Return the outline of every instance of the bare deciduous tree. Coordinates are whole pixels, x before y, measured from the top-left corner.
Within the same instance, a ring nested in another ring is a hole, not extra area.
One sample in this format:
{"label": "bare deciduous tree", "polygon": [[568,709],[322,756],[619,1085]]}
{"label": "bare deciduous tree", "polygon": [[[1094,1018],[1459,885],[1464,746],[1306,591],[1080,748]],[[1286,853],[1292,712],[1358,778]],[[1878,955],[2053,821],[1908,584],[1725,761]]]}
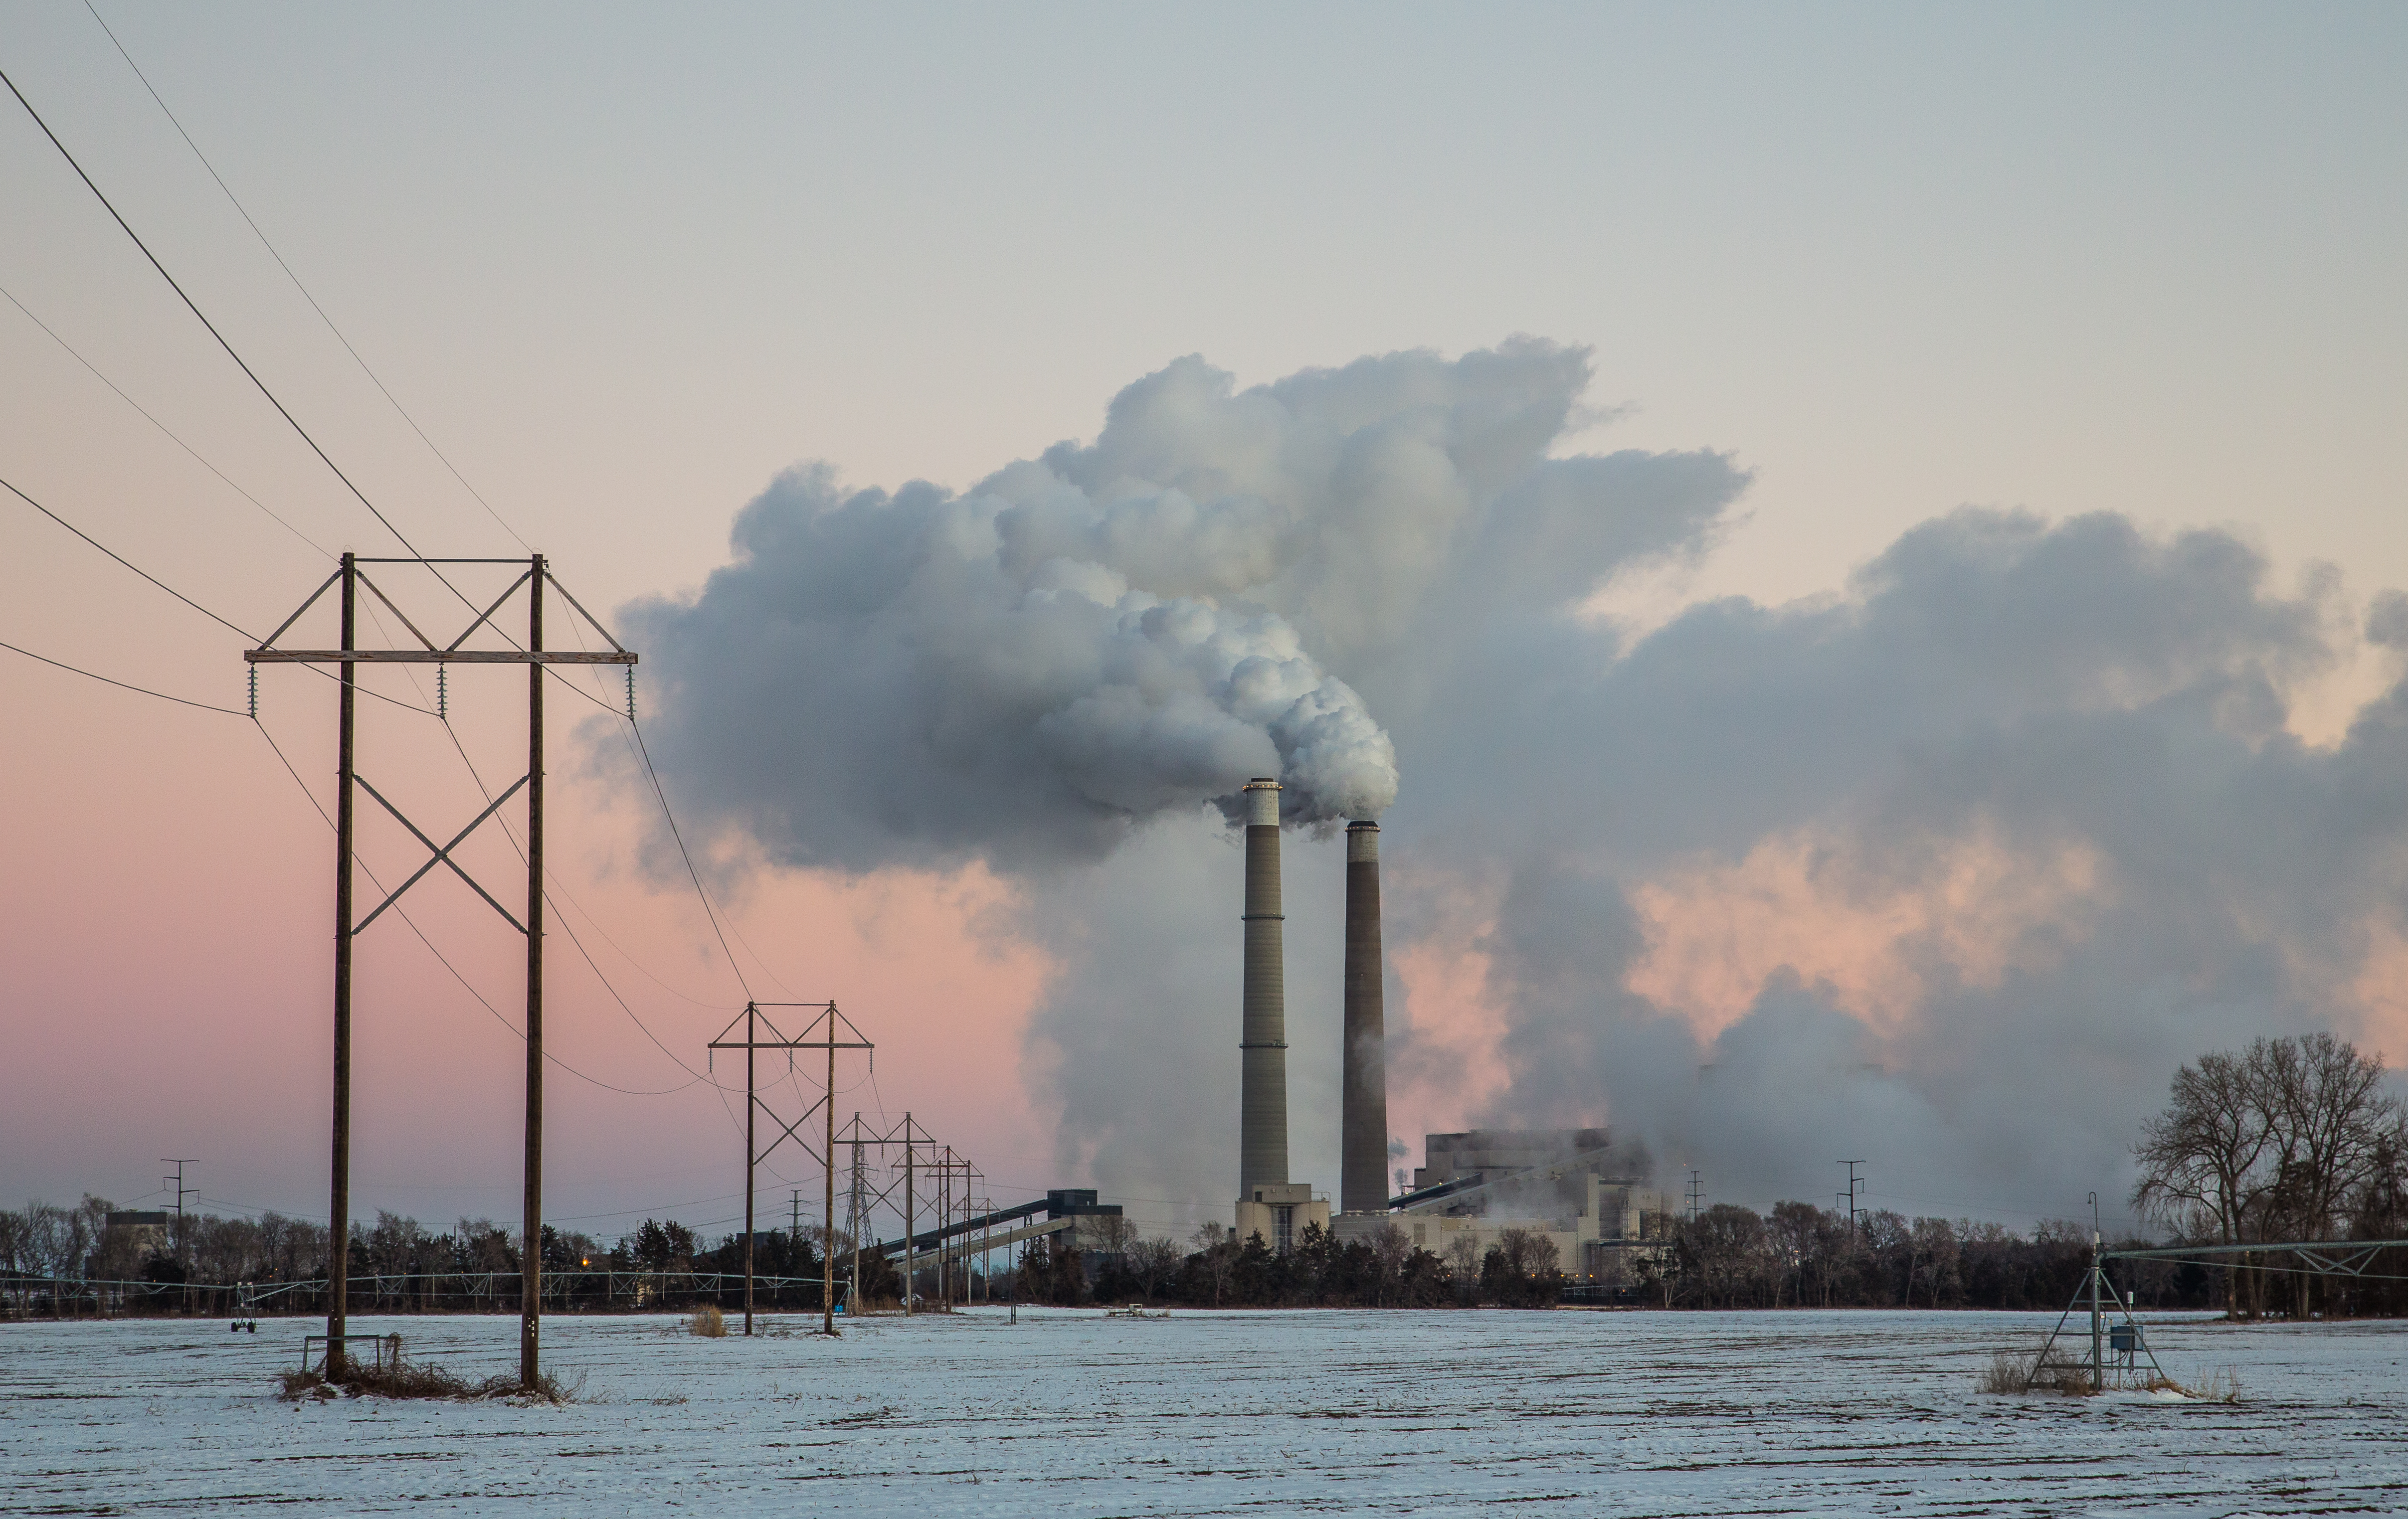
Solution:
{"label": "bare deciduous tree", "polygon": [[1369,1240],[1375,1275],[1374,1287],[1375,1301],[1382,1306],[1386,1306],[1390,1293],[1404,1270],[1413,1248],[1402,1228],[1393,1222],[1383,1221],[1370,1234]]}
{"label": "bare deciduous tree", "polygon": [[1237,1265],[1238,1248],[1227,1226],[1208,1221],[1197,1228],[1193,1238],[1198,1251],[1198,1269],[1204,1283],[1211,1290],[1213,1307],[1217,1307],[1229,1288]]}
{"label": "bare deciduous tree", "polygon": [[1167,1239],[1147,1239],[1140,1241],[1129,1249],[1127,1257],[1130,1268],[1148,1298],[1158,1297],[1168,1283],[1174,1279],[1183,1258],[1176,1244]]}
{"label": "bare deciduous tree", "polygon": [[[2186,1235],[2229,1244],[2332,1237],[2344,1231],[2356,1200],[2370,1195],[2408,1133],[2401,1104],[2382,1091],[2383,1061],[2321,1031],[2303,1037],[2257,1040],[2245,1053],[2213,1053],[2175,1073],[2167,1110],[2147,1121],[2134,1151],[2142,1174],[2132,1195],[2135,1204]],[[2244,1311],[2243,1283],[2255,1273],[2229,1272],[2228,1306],[2236,1315]],[[2302,1278],[2300,1309],[2305,1312],[2308,1283]]]}

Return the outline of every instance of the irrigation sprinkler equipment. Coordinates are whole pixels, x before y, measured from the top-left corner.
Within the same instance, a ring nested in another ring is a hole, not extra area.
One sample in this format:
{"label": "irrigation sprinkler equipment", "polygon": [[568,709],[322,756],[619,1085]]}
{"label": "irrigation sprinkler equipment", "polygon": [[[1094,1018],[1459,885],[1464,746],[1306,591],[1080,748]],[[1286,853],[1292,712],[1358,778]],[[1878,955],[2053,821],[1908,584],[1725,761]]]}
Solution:
{"label": "irrigation sprinkler equipment", "polygon": [[2049,1354],[2075,1311],[2087,1306],[2090,1349],[2087,1366],[2091,1391],[2105,1389],[2112,1353],[2119,1385],[2128,1384],[2141,1356],[2146,1356],[2156,1381],[2170,1382],[2149,1345],[2143,1326],[2131,1312],[2131,1303],[2120,1295],[2107,1277],[2097,1193],[2091,1192],[2087,1198],[2095,1212],[2091,1256],[2083,1281],[2027,1372],[2021,1391],[2028,1393],[2048,1364]]}
{"label": "irrigation sprinkler equipment", "polygon": [[[566,664],[633,666],[638,661],[553,578],[542,554],[526,559],[370,557],[345,552],[337,569],[259,647],[243,652],[255,679],[260,664],[337,665],[338,678],[332,1133],[326,1363],[328,1380],[342,1381],[346,1371],[352,1029],[353,940],[438,864],[450,868],[525,939],[526,966],[520,1375],[523,1386],[538,1384],[542,1294],[541,1212],[543,1004],[544,689],[547,666]],[[363,664],[432,664],[437,667],[440,718],[448,721],[447,666],[452,665],[525,665],[529,673],[528,771],[446,843],[439,845],[355,770],[356,667]],[[473,610],[439,566],[524,565],[520,575],[452,641],[439,647],[368,577],[364,566],[403,565],[430,571]],[[429,852],[429,859],[364,919],[354,919],[354,789],[366,791]],[[526,792],[526,918],[523,923],[461,867],[452,853],[520,790]],[[544,647],[544,590],[549,585],[609,645],[608,652],[557,651]],[[279,641],[329,590],[339,586],[339,645],[333,649],[280,648]],[[357,638],[358,591],[363,586],[415,637],[419,647],[363,649]],[[500,632],[494,616],[524,586],[528,596],[525,645],[500,649],[466,647],[481,628]]]}
{"label": "irrigation sprinkler equipment", "polygon": [[[875,1049],[831,999],[824,1003],[761,1003],[753,1000],[707,1048],[711,1051],[740,1049],[745,1052],[746,1090],[743,1267],[744,1335],[754,1333],[755,1168],[789,1139],[823,1165],[824,1182],[825,1219],[829,1227],[823,1248],[823,1334],[834,1335],[835,1268],[834,1247],[836,1129],[834,1112],[836,1052],[839,1049]],[[822,1096],[791,1122],[781,1123],[756,1088],[757,1053],[764,1050],[786,1051],[790,1076],[795,1050],[824,1050],[826,1056],[826,1083]],[[789,1038],[769,1019],[768,1009],[821,1008],[798,1037]],[[824,1118],[823,1146],[816,1154],[798,1130],[815,1111]],[[766,1112],[781,1132],[766,1146],[757,1145],[756,1118]],[[742,1040],[729,1039],[738,1022],[745,1025]],[[761,1038],[764,1027],[773,1037]]]}

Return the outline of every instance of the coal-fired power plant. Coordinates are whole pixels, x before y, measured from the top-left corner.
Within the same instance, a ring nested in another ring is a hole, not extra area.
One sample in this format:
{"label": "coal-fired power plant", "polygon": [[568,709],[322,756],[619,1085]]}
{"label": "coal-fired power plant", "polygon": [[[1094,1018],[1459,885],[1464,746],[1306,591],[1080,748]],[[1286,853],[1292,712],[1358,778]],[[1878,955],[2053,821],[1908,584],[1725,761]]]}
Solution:
{"label": "coal-fired power plant", "polygon": [[1243,788],[1247,812],[1244,890],[1241,1037],[1240,1187],[1235,1219],[1238,1239],[1259,1233],[1276,1250],[1286,1250],[1309,1222],[1328,1227],[1328,1201],[1312,1197],[1310,1184],[1289,1182],[1279,795],[1282,788],[1274,778],[1255,778]]}
{"label": "coal-fired power plant", "polygon": [[1359,819],[1346,829],[1346,892],[1343,982],[1340,1209],[1344,1214],[1385,1215],[1389,1198],[1386,1172],[1388,1133],[1384,1077],[1383,983],[1379,865],[1379,824]]}

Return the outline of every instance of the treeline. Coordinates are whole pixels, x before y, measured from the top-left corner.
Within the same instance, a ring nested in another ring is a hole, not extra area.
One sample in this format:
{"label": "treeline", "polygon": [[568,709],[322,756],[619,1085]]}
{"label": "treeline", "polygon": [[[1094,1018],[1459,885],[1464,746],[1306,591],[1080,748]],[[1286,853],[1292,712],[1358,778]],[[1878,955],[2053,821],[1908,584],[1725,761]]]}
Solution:
{"label": "treeline", "polygon": [[[1668,1246],[1630,1264],[1620,1296],[1675,1308],[1722,1309],[1835,1308],[1844,1307],[2041,1310],[2063,1309],[2084,1281],[2091,1256],[2090,1227],[2071,1221],[2047,1221],[2024,1235],[1996,1224],[1868,1211],[1850,1215],[1802,1202],[1781,1202],[1767,1215],[1725,1203],[1670,1224]],[[2111,1272],[2116,1285],[2146,1308],[2214,1307],[2214,1284],[2207,1268],[2150,1262],[2121,1264]],[[2131,1248],[2147,1248],[2157,1241],[2132,1240]]]}
{"label": "treeline", "polygon": [[[266,1290],[323,1280],[329,1254],[326,1226],[269,1212],[254,1220],[194,1212],[169,1216],[165,1229],[108,1225],[116,1204],[88,1195],[73,1208],[36,1201],[18,1211],[0,1210],[0,1279],[17,1279],[7,1298],[17,1311],[68,1311],[70,1300],[115,1311],[221,1311],[245,1300],[231,1289]],[[354,1223],[348,1254],[349,1306],[355,1312],[515,1306],[522,1258],[518,1230],[487,1218],[461,1219],[451,1230],[432,1231],[412,1218],[380,1211],[373,1223]],[[672,1307],[739,1300],[698,1280],[743,1270],[741,1235],[725,1236],[706,1249],[694,1230],[676,1222],[649,1220],[607,1247],[584,1233],[544,1226],[540,1245],[544,1270],[558,1277],[546,1300],[565,1308]],[[764,1230],[755,1235],[754,1269],[757,1277],[815,1279],[823,1272],[820,1230]],[[755,1293],[767,1308],[817,1308],[820,1289],[789,1283]],[[304,1287],[268,1297],[270,1311],[323,1311],[322,1293]],[[864,1287],[896,1292],[893,1270],[870,1262]],[[211,1289],[205,1298],[177,1289]]]}
{"label": "treeline", "polygon": [[1479,1262],[1450,1261],[1409,1243],[1403,1230],[1389,1223],[1369,1239],[1340,1241],[1316,1225],[1308,1225],[1288,1252],[1274,1252],[1257,1233],[1240,1241],[1225,1226],[1209,1223],[1193,1236],[1194,1250],[1183,1252],[1170,1240],[1126,1237],[1099,1251],[1073,1252],[1054,1236],[1030,1241],[1010,1287],[1022,1300],[1061,1305],[1148,1303],[1211,1307],[1323,1307],[1417,1308],[1454,1306],[1544,1307],[1559,1301],[1567,1285],[1553,1242],[1542,1233],[1509,1228]]}
{"label": "treeline", "polygon": [[[1284,1255],[1213,1224],[1198,1231],[1186,1252],[1168,1240],[1130,1240],[1082,1256],[1047,1240],[1033,1241],[1011,1285],[1022,1299],[1065,1305],[1141,1303],[1205,1307],[1541,1307],[1566,1300],[1674,1309],[1899,1308],[2062,1309],[2082,1281],[2089,1259],[2089,1230],[2070,1222],[2046,1222],[2027,1235],[1992,1224],[1867,1212],[1856,1217],[1794,1202],[1776,1205],[1769,1218],[1741,1206],[1716,1205],[1693,1219],[1650,1219],[1650,1242],[1626,1248],[1619,1270],[1598,1282],[1575,1282],[1563,1271],[1554,1241],[1544,1233],[1508,1228],[1476,1259],[1468,1252],[1442,1256],[1412,1246],[1393,1224],[1368,1239],[1341,1242],[1312,1225]],[[2207,1268],[2148,1262],[2117,1270],[2115,1280],[2145,1308],[2213,1307],[2217,1283]]]}
{"label": "treeline", "polygon": [[[1724,1203],[1685,1220],[1651,1216],[1644,1241],[1623,1249],[1602,1280],[1570,1281],[1547,1235],[1510,1228],[1476,1261],[1467,1248],[1443,1257],[1410,1245],[1396,1225],[1344,1243],[1312,1226],[1284,1254],[1208,1225],[1183,1247],[1106,1225],[1100,1249],[1070,1250],[1057,1235],[1030,1241],[1015,1269],[970,1283],[971,1300],[1213,1306],[1544,1306],[1565,1298],[1693,1309],[1830,1307],[2054,1310],[2071,1300],[2089,1260],[2089,1229],[2077,1222],[2045,1222],[2026,1235],[1991,1224],[1781,1202],[1767,1214]],[[2180,1244],[2237,1247],[2293,1241],[2408,1239],[2408,1110],[2384,1088],[2382,1060],[2318,1033],[2208,1055],[2176,1073],[2169,1107],[2143,1125],[2133,1200]],[[18,1279],[4,1299],[15,1311],[63,1311],[72,1294],[31,1282],[137,1283],[80,1294],[93,1308],[167,1311],[233,1301],[224,1291],[317,1281],[327,1269],[325,1227],[269,1212],[254,1220],[189,1213],[161,1230],[108,1225],[114,1204],[87,1195],[77,1206],[0,1211],[0,1279]],[[2111,1268],[2117,1285],[2145,1308],[2225,1308],[2235,1316],[2367,1316],[2408,1313],[2408,1275],[2393,1252],[2363,1276],[2301,1272],[2294,1256],[2266,1250],[2188,1263],[2122,1261]],[[354,1311],[516,1305],[517,1230],[480,1218],[438,1233],[382,1211],[352,1228],[349,1257]],[[647,1221],[611,1244],[546,1225],[540,1248],[562,1308],[668,1308],[729,1298],[703,1279],[741,1274],[741,1236],[705,1244],[676,1220]],[[817,1227],[756,1234],[754,1268],[761,1277],[805,1279],[756,1295],[763,1307],[816,1310],[826,1235]],[[894,1268],[864,1260],[864,1304],[894,1302],[902,1291]],[[317,1293],[289,1290],[271,1304],[276,1311],[322,1311]],[[924,1264],[915,1285],[924,1300],[936,1295],[936,1272]],[[838,1274],[850,1279],[849,1240],[838,1237]]]}
{"label": "treeline", "polygon": [[187,1281],[224,1283],[270,1280],[304,1280],[322,1273],[327,1246],[326,1227],[270,1212],[256,1220],[222,1218],[200,1213],[171,1216],[164,1238],[155,1230],[108,1227],[107,1218],[119,1205],[87,1194],[75,1207],[64,1207],[36,1201],[18,1211],[0,1210],[0,1274],[76,1281],[181,1283]]}

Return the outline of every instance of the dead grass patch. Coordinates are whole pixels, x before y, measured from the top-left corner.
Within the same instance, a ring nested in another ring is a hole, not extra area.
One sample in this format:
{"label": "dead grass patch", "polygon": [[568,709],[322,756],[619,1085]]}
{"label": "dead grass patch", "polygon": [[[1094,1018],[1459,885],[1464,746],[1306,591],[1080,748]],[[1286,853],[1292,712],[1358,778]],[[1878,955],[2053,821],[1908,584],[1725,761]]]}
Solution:
{"label": "dead grass patch", "polygon": [[288,1370],[280,1375],[280,1397],[292,1402],[329,1399],[341,1396],[470,1402],[511,1398],[559,1405],[573,1401],[579,1387],[564,1384],[549,1373],[540,1374],[532,1385],[523,1383],[515,1376],[500,1375],[471,1383],[433,1363],[370,1368],[353,1367],[344,1379],[331,1382],[318,1369]]}
{"label": "dead grass patch", "polygon": [[1980,1390],[1989,1394],[2020,1395],[2031,1392],[2047,1392],[2074,1397],[2089,1396],[2097,1391],[2087,1365],[2053,1349],[2028,1354],[2002,1350],[1995,1353],[1980,1382]]}
{"label": "dead grass patch", "polygon": [[2207,1372],[2195,1384],[2186,1385],[2170,1377],[2160,1375],[2153,1378],[2143,1384],[2145,1390],[2156,1392],[2170,1392],[2195,1401],[2236,1404],[2241,1400],[2242,1387],[2235,1369],[2228,1367]]}

